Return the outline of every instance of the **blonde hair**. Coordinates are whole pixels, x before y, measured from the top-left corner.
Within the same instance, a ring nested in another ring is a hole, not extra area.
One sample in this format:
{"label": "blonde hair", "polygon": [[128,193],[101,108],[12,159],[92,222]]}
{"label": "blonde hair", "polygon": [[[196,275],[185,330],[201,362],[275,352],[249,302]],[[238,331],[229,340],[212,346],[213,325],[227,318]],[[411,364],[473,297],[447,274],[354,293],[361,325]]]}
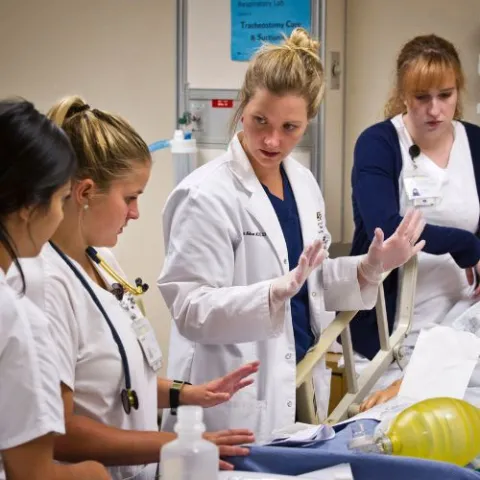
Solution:
{"label": "blonde hair", "polygon": [[323,66],[319,56],[319,42],[310,37],[307,31],[302,28],[295,28],[289,37],[285,37],[283,44],[264,44],[257,52],[249,63],[239,97],[240,103],[235,113],[232,123],[232,131],[234,131],[243,113],[244,108],[259,89],[264,89],[275,95],[295,94],[305,99],[307,103],[307,116],[309,120],[317,114],[323,97],[325,87]]}
{"label": "blonde hair", "polygon": [[91,178],[101,190],[107,190],[114,179],[121,178],[131,171],[133,162],[145,163],[151,161],[150,153],[146,144],[128,122],[119,116],[96,109],[92,109],[80,96],[70,96],[61,100],[50,109],[47,115],[50,119],[64,130],[71,142],[78,160],[78,168],[75,177],[79,179]]}
{"label": "blonde hair", "polygon": [[458,53],[453,44],[438,36],[432,34],[423,36],[417,36],[404,45],[397,59],[396,68],[396,83],[391,96],[385,107],[384,112],[386,118],[391,118],[399,114],[406,112],[405,99],[417,92],[425,92],[432,88],[441,88],[446,78],[454,75],[458,96],[455,118],[462,118],[462,107],[461,96],[465,87],[465,77]]}

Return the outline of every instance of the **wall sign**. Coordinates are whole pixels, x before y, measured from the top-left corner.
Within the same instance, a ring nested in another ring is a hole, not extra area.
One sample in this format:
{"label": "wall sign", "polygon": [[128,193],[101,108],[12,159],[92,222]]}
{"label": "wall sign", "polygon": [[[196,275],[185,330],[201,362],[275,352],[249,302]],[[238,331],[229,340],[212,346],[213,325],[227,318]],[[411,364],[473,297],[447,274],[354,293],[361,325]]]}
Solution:
{"label": "wall sign", "polygon": [[289,35],[294,28],[302,27],[309,31],[311,26],[311,0],[235,0],[231,0],[231,59],[235,61],[248,61],[254,52],[264,43],[280,43],[283,39],[282,33]]}

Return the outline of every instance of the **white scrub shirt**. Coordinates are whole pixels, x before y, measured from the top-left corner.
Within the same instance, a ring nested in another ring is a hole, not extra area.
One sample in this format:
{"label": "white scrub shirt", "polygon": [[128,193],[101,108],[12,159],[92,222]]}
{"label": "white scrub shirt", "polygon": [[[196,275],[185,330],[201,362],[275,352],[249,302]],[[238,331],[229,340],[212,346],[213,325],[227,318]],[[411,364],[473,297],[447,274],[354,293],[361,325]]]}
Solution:
{"label": "white scrub shirt", "polygon": [[[126,415],[121,400],[121,392],[125,387],[125,377],[120,354],[109,327],[102,314],[71,269],[48,243],[37,258],[21,262],[27,281],[27,295],[41,307],[48,317],[53,337],[57,347],[59,358],[58,367],[61,381],[74,392],[74,414],[83,415],[106,425],[125,430],[157,431],[157,377],[146,361],[132,326],[132,319],[113,294],[93,282],[79,264],[72,260],[88,282],[104,308],[122,341],[128,359],[132,386],[139,398],[139,408]],[[124,466],[108,468],[114,480],[121,480],[134,476],[135,480],[152,479],[156,468],[156,463],[148,466]],[[98,253],[117,273],[126,278],[112,253],[107,249],[98,249]],[[98,271],[106,283],[110,285],[115,282],[99,268]]]}
{"label": "white scrub shirt", "polygon": [[[0,270],[0,377],[1,381],[0,398],[0,451],[19,446],[50,433],[64,434],[64,412],[60,389],[60,382],[56,366],[58,363],[54,346],[48,330],[48,322],[42,311],[26,298],[21,296],[7,284],[4,273]],[[2,459],[0,454],[0,480],[6,479]]]}

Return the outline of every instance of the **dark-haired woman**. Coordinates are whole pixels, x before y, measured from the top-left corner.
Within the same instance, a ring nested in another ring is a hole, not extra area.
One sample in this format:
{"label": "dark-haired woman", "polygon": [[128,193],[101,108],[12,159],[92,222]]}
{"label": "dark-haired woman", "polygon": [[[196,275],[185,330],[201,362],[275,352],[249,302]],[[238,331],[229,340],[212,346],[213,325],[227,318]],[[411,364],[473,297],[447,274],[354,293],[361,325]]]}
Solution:
{"label": "dark-haired woman", "polygon": [[7,285],[5,275],[13,262],[20,269],[18,259],[36,256],[63,218],[63,202],[70,193],[70,178],[76,166],[75,156],[67,137],[28,101],[1,101],[0,106],[0,377],[2,382],[0,392],[0,479],[19,480],[53,479],[58,480],[81,478],[105,479],[109,477],[104,467],[94,461],[65,466],[53,462],[54,435],[64,433],[64,415],[53,345],[49,335],[47,319],[34,304]]}

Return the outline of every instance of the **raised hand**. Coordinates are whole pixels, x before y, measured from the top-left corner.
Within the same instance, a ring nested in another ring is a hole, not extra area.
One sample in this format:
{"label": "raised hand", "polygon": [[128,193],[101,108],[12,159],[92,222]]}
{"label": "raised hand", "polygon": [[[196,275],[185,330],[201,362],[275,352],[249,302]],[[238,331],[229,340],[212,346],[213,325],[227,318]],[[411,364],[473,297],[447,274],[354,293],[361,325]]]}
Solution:
{"label": "raised hand", "polygon": [[300,257],[297,267],[286,274],[274,280],[271,285],[270,292],[270,308],[275,311],[282,307],[285,301],[293,297],[300,289],[311,273],[322,264],[328,253],[324,248],[322,241],[318,240],[305,248]]}
{"label": "raised hand", "polygon": [[213,380],[204,384],[198,385],[185,385],[181,392],[180,403],[186,405],[198,405],[205,408],[214,406],[226,402],[237,392],[241,389],[246,387],[252,384],[254,380],[248,377],[258,371],[259,366],[259,362],[255,361],[245,365],[237,369],[222,377]]}
{"label": "raised hand", "polygon": [[418,242],[425,226],[425,222],[419,210],[410,209],[406,214],[402,221],[393,234],[386,240],[384,240],[384,232],[379,228],[376,229],[374,238],[366,255],[359,265],[359,272],[364,279],[370,283],[380,283],[382,273],[401,266],[407,262],[412,257],[424,248],[425,244],[424,240]]}

